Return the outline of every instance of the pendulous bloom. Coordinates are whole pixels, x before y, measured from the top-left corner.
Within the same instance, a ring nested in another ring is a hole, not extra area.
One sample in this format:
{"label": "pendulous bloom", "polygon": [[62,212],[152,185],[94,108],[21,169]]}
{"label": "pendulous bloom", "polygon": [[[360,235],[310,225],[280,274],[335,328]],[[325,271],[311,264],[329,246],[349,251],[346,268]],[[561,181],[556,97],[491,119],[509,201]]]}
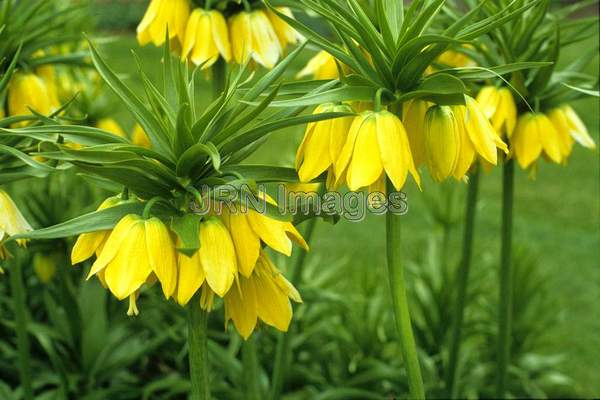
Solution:
{"label": "pendulous bloom", "polygon": [[244,64],[251,58],[257,63],[269,69],[274,67],[282,53],[282,48],[277,35],[266,13],[262,10],[256,10],[251,12],[241,12],[233,16],[229,20],[229,28],[233,58],[237,64]]}
{"label": "pendulous bloom", "polygon": [[[84,233],[78,237],[73,247],[71,254],[71,263],[74,265],[82,262],[90,258],[94,255],[98,256],[102,250],[111,231],[103,231]],[[105,199],[96,210],[99,211],[115,206],[121,201],[119,197],[116,196]]]}
{"label": "pendulous bloom", "polygon": [[298,78],[311,75],[318,80],[323,80],[338,79],[339,77],[338,65],[335,58],[331,54],[321,49],[314,57],[309,60],[307,64],[297,75]]}
{"label": "pendulous bloom", "polygon": [[134,214],[129,214],[121,219],[110,234],[89,273],[88,278],[104,270],[104,282],[113,295],[120,300],[129,297],[134,303],[136,294],[140,287],[154,276],[161,284],[164,295],[168,298],[174,294],[177,284],[177,267],[175,250],[169,230],[162,221],[157,218],[144,219]]}
{"label": "pendulous bloom", "polygon": [[530,167],[543,153],[545,157],[551,161],[558,164],[563,163],[563,153],[561,150],[561,140],[557,131],[548,117],[541,113],[533,113],[529,112],[522,115],[519,119],[511,140],[512,151],[516,160],[523,169]]}
{"label": "pendulous bloom", "polygon": [[8,92],[8,111],[10,116],[27,115],[31,114],[30,108],[43,115],[49,115],[58,108],[59,104],[55,102],[55,98],[50,92],[44,80],[35,74],[29,73],[15,73],[10,81]]}
{"label": "pendulous bloom", "polygon": [[[268,17],[279,40],[282,49],[284,49],[288,44],[292,45],[297,43],[300,37],[298,33],[288,24],[274,12],[270,9],[267,9],[266,12]],[[276,7],[277,11],[283,14],[288,17],[293,18],[293,14],[291,10],[287,7]]]}
{"label": "pendulous bloom", "polygon": [[150,4],[142,20],[137,28],[137,38],[140,45],[145,45],[151,42],[157,46],[161,46],[165,41],[168,27],[169,40],[174,41],[180,46],[184,44],[186,25],[190,12],[190,0],[151,0]]}
{"label": "pendulous bloom", "polygon": [[294,287],[273,264],[265,252],[261,252],[252,273],[249,277],[240,276],[236,284],[224,297],[225,321],[232,320],[237,330],[244,339],[248,338],[255,328],[259,320],[283,332],[287,331],[292,318],[292,308],[290,299],[298,303],[302,302],[300,295]]}
{"label": "pendulous bloom", "polygon": [[402,123],[398,117],[386,110],[379,111],[364,111],[354,118],[348,136],[334,167],[335,176],[338,181],[345,180],[349,189],[353,191],[376,184],[377,187],[381,187],[381,183],[386,173],[396,190],[400,190],[403,186],[409,171],[419,186],[420,184],[420,176],[415,168],[406,132]]}
{"label": "pendulous bloom", "polygon": [[[337,179],[335,175],[334,168],[341,152],[351,127],[353,120],[352,116],[339,118],[309,123],[306,130],[303,140],[297,151],[296,158],[296,167],[301,182],[309,182],[316,178],[324,172],[328,170],[328,188],[332,189]],[[353,109],[349,105],[343,104],[326,103],[317,107],[313,114],[333,112],[345,112],[352,113]]]}
{"label": "pendulous bloom", "polygon": [[504,135],[510,138],[515,128],[517,120],[517,109],[514,98],[510,89],[504,87],[499,89],[494,86],[486,86],[479,91],[476,99],[484,114],[491,122],[494,128],[499,135]]}
{"label": "pendulous bloom", "polygon": [[549,111],[547,115],[554,127],[558,132],[561,143],[561,151],[565,160],[570,154],[572,149],[573,141],[575,141],[584,147],[592,150],[596,149],[596,144],[589,134],[585,125],[570,105],[563,105]]}
{"label": "pendulous bloom", "polygon": [[230,61],[232,56],[228,28],[225,19],[221,13],[215,10],[208,11],[198,8],[191,13],[188,20],[181,55],[182,60],[188,59],[196,65],[200,66],[204,69],[208,68],[216,62],[220,54],[226,62]]}
{"label": "pendulous bloom", "polygon": [[416,167],[418,167],[424,163],[426,158],[425,149],[424,136],[425,116],[432,103],[425,101],[416,99],[404,103],[403,108],[403,123],[406,129],[413,158]]}
{"label": "pendulous bloom", "polygon": [[[32,228],[9,195],[4,191],[0,189],[0,259],[6,258],[7,254],[2,243],[6,237],[13,236],[22,233],[28,232],[32,230]],[[27,240],[17,240],[17,243],[22,246],[25,246]]]}
{"label": "pendulous bloom", "polygon": [[427,110],[425,120],[424,137],[426,161],[430,174],[434,180],[440,182],[452,175],[458,163],[460,152],[460,146],[462,137],[460,120],[449,106],[433,106]]}

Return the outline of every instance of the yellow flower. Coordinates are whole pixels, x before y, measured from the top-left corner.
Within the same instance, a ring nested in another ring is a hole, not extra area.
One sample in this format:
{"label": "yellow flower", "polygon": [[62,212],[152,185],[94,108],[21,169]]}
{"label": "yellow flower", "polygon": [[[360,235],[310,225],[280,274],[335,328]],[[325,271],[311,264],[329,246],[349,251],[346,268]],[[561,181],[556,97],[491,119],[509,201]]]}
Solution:
{"label": "yellow flower", "polygon": [[535,162],[543,152],[547,158],[553,162],[560,164],[563,160],[563,156],[561,150],[561,143],[559,135],[552,123],[544,114],[538,113],[526,113],[520,117],[512,137],[511,142],[512,151],[520,166],[525,169]]}
{"label": "yellow flower", "polygon": [[114,119],[110,118],[103,118],[98,120],[96,124],[96,128],[112,133],[117,136],[121,137],[126,138],[127,136],[125,132],[121,127]]}
{"label": "yellow flower", "polygon": [[249,12],[241,12],[231,17],[229,21],[229,28],[233,57],[238,64],[243,64],[248,61],[250,57],[259,64],[267,68],[273,68],[282,53],[282,49],[279,40],[275,31],[265,12],[260,10]]}
{"label": "yellow flower", "polygon": [[339,74],[338,67],[335,58],[327,52],[322,50],[308,61],[307,65],[295,76],[298,78],[311,75],[318,80],[324,80],[339,79]]}
{"label": "yellow flower", "polygon": [[[341,152],[353,122],[353,117],[345,117],[315,122],[308,124],[303,140],[297,151],[296,158],[296,167],[301,182],[310,182],[328,169],[331,176],[331,182],[336,182],[336,178],[333,167],[337,161]],[[337,105],[332,103],[328,103],[319,106],[315,109],[314,114],[333,112],[353,112],[351,107],[345,104]]]}
{"label": "yellow flower", "polygon": [[493,86],[488,86],[481,89],[476,98],[484,114],[492,123],[492,125],[498,134],[505,135],[510,138],[515,128],[517,120],[517,109],[514,98],[509,88],[497,88]]}
{"label": "yellow flower", "polygon": [[[2,244],[2,242],[6,236],[13,236],[22,233],[30,232],[32,228],[9,195],[4,191],[0,189],[0,259],[4,259],[6,257],[7,253]],[[17,243],[24,247],[28,240],[18,239]]]}
{"label": "yellow flower", "polygon": [[381,111],[364,111],[355,118],[351,126],[347,139],[335,165],[335,175],[338,180],[345,178],[348,188],[352,191],[369,186],[379,180],[385,172],[397,191],[400,190],[404,184],[409,171],[419,186],[421,178],[415,168],[406,132],[402,123],[398,117],[385,110]]}
{"label": "yellow flower", "polygon": [[[15,73],[12,78],[9,86],[8,97],[8,111],[10,116],[27,115],[31,114],[30,108],[41,114],[48,115],[57,109],[57,104],[53,104],[53,100],[46,84],[43,79],[36,75],[31,73]],[[18,125],[21,126],[26,125],[25,122]]]}
{"label": "yellow flower", "polygon": [[569,150],[566,155],[570,154],[570,147],[569,142],[572,144],[573,139],[583,146],[589,149],[595,149],[596,145],[584,124],[572,107],[568,105],[563,105],[552,110],[547,114],[565,144],[563,148],[569,148]]}
{"label": "yellow flower", "polygon": [[179,270],[177,292],[175,296],[179,304],[184,305],[189,301],[205,281],[213,292],[222,297],[230,290],[238,271],[235,248],[230,232],[220,219],[216,217],[211,217],[201,223],[199,233],[201,247],[191,258],[183,254],[178,254],[178,262]]}
{"label": "yellow flower", "polygon": [[[292,223],[273,219],[268,216],[251,209],[245,210],[238,209],[234,211],[223,208],[222,213],[223,221],[228,228],[234,243],[239,271],[244,277],[249,277],[252,273],[260,252],[263,243],[270,247],[274,250],[287,256],[292,256],[292,240],[308,252],[308,245]],[[276,207],[276,202],[269,196],[263,193],[259,193],[259,198],[265,198],[267,202]]]}
{"label": "yellow flower", "polygon": [[[279,40],[281,48],[283,49],[289,44],[296,44],[299,38],[299,34],[287,23],[270,9],[267,10],[267,15]],[[277,7],[277,11],[287,16],[287,17],[294,18],[292,11],[287,7]]]}
{"label": "yellow flower", "polygon": [[146,281],[154,274],[160,282],[166,299],[173,295],[177,284],[177,268],[175,251],[168,228],[158,218],[143,219],[137,215],[129,214],[122,218],[110,234],[99,256],[92,266],[88,278],[104,270],[104,280],[109,290],[120,300],[135,294]]}
{"label": "yellow flower", "polygon": [[432,106],[426,113],[424,130],[425,134],[425,149],[427,166],[433,179],[439,182],[444,180],[453,174],[459,160],[461,140],[461,126],[459,120],[449,106]]}
{"label": "yellow flower", "polygon": [[293,313],[290,299],[296,302],[302,302],[300,295],[294,287],[273,264],[266,254],[262,250],[252,274],[248,277],[239,276],[237,287],[233,287],[224,297],[225,321],[232,320],[237,330],[244,339],[248,338],[255,328],[259,320],[281,331],[287,332]]}
{"label": "yellow flower", "polygon": [[[106,229],[106,231],[102,231],[86,233],[80,235],[74,245],[71,254],[71,263],[75,265],[91,258],[94,254],[98,257],[111,231]],[[115,196],[106,199],[101,203],[97,210],[100,211],[117,205],[120,201],[119,197]]]}
{"label": "yellow flower", "polygon": [[169,40],[175,40],[181,46],[184,41],[187,21],[190,13],[190,0],[151,0],[150,4],[142,20],[137,28],[137,37],[138,41],[142,46],[151,42],[157,46],[161,46],[165,41],[167,29],[168,26]]}
{"label": "yellow flower", "polygon": [[132,139],[132,143],[138,146],[146,148],[151,148],[151,143],[146,133],[142,127],[138,124],[136,124],[133,130]]}
{"label": "yellow flower", "polygon": [[228,62],[231,60],[231,48],[227,24],[222,14],[215,10],[208,11],[198,8],[193,11],[190,16],[187,25],[181,56],[182,60],[189,58],[194,64],[198,66],[202,65],[202,69],[208,68],[214,64],[220,55]]}
{"label": "yellow flower", "polygon": [[38,278],[42,283],[46,284],[52,279],[55,274],[56,270],[56,255],[52,254],[48,254],[36,253],[33,260],[33,264],[34,270]]}
{"label": "yellow flower", "polygon": [[[438,57],[437,62],[446,66],[453,68],[473,66],[477,64],[467,55],[465,53],[454,50],[447,50]],[[466,45],[463,47],[472,49],[473,47],[469,45]]]}
{"label": "yellow flower", "polygon": [[458,122],[459,131],[461,136],[459,156],[456,167],[453,174],[456,179],[462,179],[468,171],[474,160],[475,155],[477,154],[488,163],[492,165],[497,165],[497,147],[508,154],[508,150],[507,146],[497,134],[475,100],[469,96],[465,96],[466,106],[457,106],[451,107]]}
{"label": "yellow flower", "polygon": [[403,104],[403,123],[406,129],[414,162],[417,167],[418,167],[424,163],[426,158],[425,152],[424,131],[425,115],[431,104],[425,101],[416,99]]}

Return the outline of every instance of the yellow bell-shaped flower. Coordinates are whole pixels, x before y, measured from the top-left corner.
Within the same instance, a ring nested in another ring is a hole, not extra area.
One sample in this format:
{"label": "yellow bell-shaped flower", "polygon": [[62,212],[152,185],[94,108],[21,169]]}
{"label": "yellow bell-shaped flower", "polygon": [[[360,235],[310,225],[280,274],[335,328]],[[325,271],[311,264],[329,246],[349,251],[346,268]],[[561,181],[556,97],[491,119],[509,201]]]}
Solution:
{"label": "yellow bell-shaped flower", "polygon": [[[4,259],[6,257],[7,253],[2,243],[6,236],[13,236],[19,234],[28,232],[32,230],[31,226],[24,217],[10,196],[4,191],[0,189],[0,259]],[[20,246],[25,246],[27,240],[20,239],[16,241]]]}
{"label": "yellow bell-shaped flower", "polygon": [[238,272],[235,249],[231,234],[223,222],[218,217],[211,217],[200,224],[199,236],[201,246],[199,250],[190,257],[183,254],[178,254],[178,261],[179,271],[176,298],[179,304],[184,305],[189,301],[205,281],[213,292],[222,297],[229,291]]}
{"label": "yellow bell-shaped flower", "polygon": [[492,125],[499,135],[505,135],[510,138],[515,128],[517,120],[517,109],[514,98],[509,88],[497,88],[493,86],[486,86],[479,91],[476,99],[484,114],[492,123]]}
{"label": "yellow bell-shaped flower", "polygon": [[[240,274],[246,277],[250,276],[259,256],[263,243],[276,251],[289,257],[292,252],[292,240],[301,246],[304,250],[308,251],[308,245],[301,235],[291,222],[277,220],[252,209],[243,210],[239,208],[232,210],[225,208],[221,211],[223,220],[228,228],[234,243],[237,259]],[[265,193],[259,193],[259,197],[272,205],[277,206],[276,202]]]}
{"label": "yellow bell-shaped flower", "polygon": [[[30,115],[32,109],[43,115],[48,115],[57,109],[57,105],[54,100],[44,80],[35,74],[29,73],[15,73],[10,81],[8,92],[8,111],[10,116],[25,115]],[[21,127],[27,123],[17,124]]]}
{"label": "yellow bell-shaped flower", "polygon": [[589,149],[596,149],[596,145],[583,122],[570,105],[563,105],[550,111],[549,110],[548,116],[565,144],[564,145],[563,150],[569,149],[566,155],[570,155],[569,141],[571,144],[573,139],[581,145]]}
{"label": "yellow bell-shaped flower", "polygon": [[[329,170],[329,175],[332,175],[328,181],[333,184],[337,179],[333,168],[337,161],[344,145],[353,122],[353,116],[345,117],[309,123],[305,132],[303,140],[297,151],[296,158],[296,167],[301,182],[309,182],[316,178],[324,172]],[[349,105],[328,103],[319,106],[315,109],[314,114],[333,112],[354,112]],[[330,185],[328,188],[333,189]]]}
{"label": "yellow bell-shaped flower", "polygon": [[353,121],[347,139],[335,165],[335,175],[338,181],[344,178],[351,192],[369,186],[381,179],[383,173],[387,174],[396,190],[400,190],[404,186],[409,171],[420,187],[420,177],[415,167],[412,156],[406,132],[401,121],[397,116],[386,110],[379,111],[365,111],[359,114]]}
{"label": "yellow bell-shaped flower", "polygon": [[190,0],[151,0],[150,4],[143,18],[137,28],[137,39],[140,45],[145,45],[151,42],[156,46],[161,46],[165,41],[168,27],[169,36],[169,40],[175,40],[180,47],[184,42],[187,21],[190,13]]}
{"label": "yellow bell-shaped flower", "polygon": [[306,65],[295,77],[299,78],[307,76],[312,76],[318,80],[330,80],[339,78],[339,74],[338,65],[335,58],[330,54],[322,49],[315,56],[310,59]]}
{"label": "yellow bell-shaped flower", "polygon": [[[299,38],[299,34],[287,23],[274,12],[268,8],[266,12],[268,17],[279,40],[281,48],[284,49],[288,44],[292,45],[297,43]],[[283,14],[288,17],[294,18],[292,11],[287,7],[276,7],[277,11]]]}
{"label": "yellow bell-shaped flower", "polygon": [[252,274],[248,277],[240,276],[237,284],[224,296],[225,317],[226,321],[232,320],[236,329],[244,339],[248,338],[254,330],[259,320],[281,331],[287,332],[293,313],[290,299],[299,303],[303,302],[300,295],[294,287],[273,264],[266,254],[262,250]]}
{"label": "yellow bell-shaped flower", "polygon": [[233,58],[237,64],[243,64],[251,58],[259,64],[269,69],[274,67],[282,53],[282,49],[276,33],[269,19],[264,11],[260,10],[256,10],[251,12],[241,12],[231,17],[229,21],[229,27]]}
{"label": "yellow bell-shaped flower", "polygon": [[137,215],[129,214],[122,218],[110,234],[99,256],[92,266],[88,278],[104,270],[104,280],[111,293],[121,300],[135,294],[153,273],[161,284],[164,295],[168,298],[175,293],[177,282],[177,268],[175,251],[169,230],[162,221],[157,218],[150,218],[146,220]]}
{"label": "yellow bell-shaped flower", "polygon": [[520,166],[525,169],[537,160],[542,153],[551,161],[558,164],[562,163],[563,159],[563,154],[561,150],[561,140],[558,133],[549,119],[543,113],[526,113],[520,117],[512,137],[511,138],[511,149]]}
{"label": "yellow bell-shaped flower", "polygon": [[416,99],[404,103],[403,108],[403,123],[406,129],[413,158],[416,167],[418,167],[424,163],[426,159],[424,136],[425,115],[432,103]]}
{"label": "yellow bell-shaped flower", "polygon": [[188,59],[198,66],[202,65],[202,69],[208,68],[214,64],[220,55],[226,62],[230,61],[232,56],[228,28],[225,19],[221,13],[215,10],[208,11],[198,8],[193,11],[188,20],[181,56],[182,60]]}
{"label": "yellow bell-shaped flower", "polygon": [[433,179],[439,182],[444,180],[453,174],[458,163],[460,154],[462,136],[460,122],[462,118],[456,116],[451,107],[447,106],[433,106],[426,112],[425,123],[425,149],[427,166]]}

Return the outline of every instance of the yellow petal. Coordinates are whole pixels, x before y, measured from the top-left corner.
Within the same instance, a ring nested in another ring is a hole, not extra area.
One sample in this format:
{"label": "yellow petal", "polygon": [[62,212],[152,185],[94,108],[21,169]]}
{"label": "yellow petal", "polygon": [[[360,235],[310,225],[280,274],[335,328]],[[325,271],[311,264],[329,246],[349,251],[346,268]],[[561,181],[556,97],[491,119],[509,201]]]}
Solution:
{"label": "yellow petal", "polygon": [[444,106],[434,106],[429,109],[426,114],[425,133],[426,155],[428,168],[433,179],[437,181],[442,181],[451,175],[455,169],[457,164],[460,150],[460,142],[461,138],[456,118],[450,107]]}
{"label": "yellow petal", "polygon": [[178,281],[176,297],[177,302],[181,305],[186,305],[203,284],[205,280],[205,273],[200,261],[199,250],[195,254],[190,257],[181,253],[178,253]]}
{"label": "yellow petal", "polygon": [[496,145],[494,139],[497,135],[489,121],[480,109],[477,102],[468,96],[465,96],[466,100],[466,111],[462,117],[465,118],[464,124],[467,134],[477,153],[487,161],[495,165],[497,162],[497,154]]}
{"label": "yellow petal", "polygon": [[106,267],[106,265],[114,259],[123,241],[129,234],[134,225],[141,219],[138,215],[129,214],[122,218],[110,234],[100,254],[94,263],[88,275],[88,279],[95,274]]}
{"label": "yellow petal", "polygon": [[426,158],[425,153],[424,132],[425,116],[430,104],[427,102],[419,100],[413,100],[405,104],[403,111],[403,124],[406,129],[411,152],[414,163],[417,167],[423,164]]}
{"label": "yellow petal", "polygon": [[334,171],[336,176],[338,180],[345,175],[347,168],[351,161],[354,150],[356,140],[358,133],[361,129],[367,117],[367,113],[362,113],[355,117],[353,121],[345,143],[341,151],[334,167]]}
{"label": "yellow petal", "polygon": [[85,233],[80,235],[73,247],[71,254],[71,263],[74,265],[82,262],[93,256],[95,252],[106,239],[108,237],[109,231],[99,231],[101,232]]}
{"label": "yellow petal", "polygon": [[476,98],[476,100],[479,104],[483,112],[487,119],[491,119],[497,111],[499,104],[500,100],[500,96],[499,92],[497,88],[493,86],[486,86],[480,90]]}
{"label": "yellow petal", "polygon": [[301,182],[308,182],[319,176],[322,173],[331,165],[331,161],[329,147],[332,124],[332,120],[318,121],[314,126],[309,140],[306,143],[304,149],[304,158],[301,166],[298,172]]}
{"label": "yellow petal", "polygon": [[157,218],[151,218],[145,221],[145,233],[147,250],[152,271],[155,273],[161,285],[164,294],[167,299],[174,293],[177,282],[177,267],[176,263],[175,250],[168,230],[164,223]]}
{"label": "yellow petal", "polygon": [[269,69],[274,67],[282,53],[282,49],[276,34],[266,14],[262,10],[252,11],[250,18],[252,43],[252,58],[258,63]]}
{"label": "yellow petal", "polygon": [[475,157],[475,150],[467,133],[464,122],[466,111],[464,106],[455,106],[451,108],[456,116],[458,116],[457,120],[458,128],[460,133],[461,141],[459,157],[455,168],[452,175],[458,180],[463,180],[474,161]]}
{"label": "yellow petal", "polygon": [[217,48],[219,52],[226,62],[230,61],[232,57],[231,46],[229,38],[229,33],[227,25],[225,19],[221,13],[215,10],[211,10],[210,13],[212,31],[213,39]]}
{"label": "yellow petal", "polygon": [[520,166],[525,169],[538,159],[542,151],[542,146],[540,140],[537,124],[535,122],[533,114],[527,113],[520,117],[515,128],[511,141],[515,156]]}
{"label": "yellow petal", "polygon": [[257,295],[253,279],[248,279],[240,276],[239,281],[239,287],[235,287],[230,290],[224,298],[225,317],[226,321],[233,320],[234,325],[241,336],[245,339],[249,337],[255,328],[258,320],[257,305]]}
{"label": "yellow petal", "polygon": [[280,330],[286,332],[291,321],[292,315],[292,308],[288,296],[278,285],[275,281],[273,272],[266,265],[262,257],[259,260],[253,280],[256,286],[258,316],[263,322]]}
{"label": "yellow petal", "polygon": [[396,190],[401,190],[405,183],[408,172],[408,164],[413,161],[406,159],[406,149],[403,149],[403,142],[402,137],[407,135],[400,120],[394,115],[387,111],[376,113],[376,127],[378,143],[380,150],[381,160],[386,173]]}
{"label": "yellow petal", "polygon": [[243,64],[248,60],[252,52],[252,34],[249,13],[241,12],[231,17],[229,21],[229,27],[233,58],[237,64]]}
{"label": "yellow petal", "polygon": [[258,236],[264,242],[270,247],[279,252],[288,256],[290,256],[292,251],[292,245],[291,241],[287,235],[285,222],[276,220],[268,217],[253,210],[249,210],[247,215],[248,221],[253,230]]}
{"label": "yellow petal", "polygon": [[198,39],[198,27],[200,19],[204,11],[200,9],[195,9],[191,14],[188,20],[186,28],[185,36],[182,48],[181,60],[185,60],[189,56],[191,52],[194,48]]}
{"label": "yellow petal", "polygon": [[560,164],[562,161],[562,155],[560,145],[560,139],[558,134],[549,119],[543,114],[537,114],[535,120],[540,137],[541,144],[545,154],[554,162]]}
{"label": "yellow petal", "polygon": [[201,247],[199,251],[200,255],[200,260],[206,276],[206,280],[210,287],[218,296],[223,297],[231,287],[237,272],[237,267],[235,249],[230,233],[220,220],[214,217],[208,219],[200,225],[200,239]]}
{"label": "yellow petal", "polygon": [[255,232],[250,225],[247,214],[239,214],[229,213],[229,230],[235,246],[239,271],[243,276],[248,277],[251,275],[259,255],[261,245],[259,236]]}
{"label": "yellow petal", "polygon": [[377,133],[377,124],[374,112],[367,112],[368,114],[357,135],[352,156],[348,170],[348,175],[347,180],[349,190],[354,191],[366,187],[376,181],[383,171],[383,165],[381,159],[381,153],[378,142]]}
{"label": "yellow petal", "polygon": [[570,132],[573,138],[581,145],[587,148],[591,149],[595,149],[596,145],[594,141],[591,136],[590,136],[586,127],[582,120],[579,117],[572,107],[566,105],[562,107],[562,108],[565,113],[570,129]]}

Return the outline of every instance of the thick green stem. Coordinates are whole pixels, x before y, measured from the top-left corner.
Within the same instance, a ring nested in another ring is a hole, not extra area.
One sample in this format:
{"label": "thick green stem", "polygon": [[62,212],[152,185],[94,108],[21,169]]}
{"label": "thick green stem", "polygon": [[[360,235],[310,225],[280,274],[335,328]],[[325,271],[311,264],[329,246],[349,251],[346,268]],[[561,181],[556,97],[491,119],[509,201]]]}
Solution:
{"label": "thick green stem", "polygon": [[211,397],[210,391],[208,361],[208,337],[207,333],[208,312],[203,310],[199,305],[196,297],[190,303],[188,307],[188,336],[189,358],[191,389],[191,400],[209,400]]}
{"label": "thick green stem", "polygon": [[245,398],[249,400],[261,400],[262,397],[260,391],[259,383],[257,350],[255,341],[257,333],[253,334],[242,344],[242,356],[244,380],[246,393],[245,394]]}
{"label": "thick green stem", "polygon": [[506,392],[507,372],[510,359],[510,354],[512,307],[512,230],[513,210],[514,188],[514,160],[507,160],[504,165],[503,172],[503,191],[502,214],[501,249],[499,280],[500,285],[499,296],[499,320],[497,366],[497,390],[496,394],[498,398],[504,398]]}
{"label": "thick green stem", "polygon": [[[400,246],[401,240],[401,216],[388,210],[386,217],[387,261],[388,267],[388,276],[393,303],[393,309],[403,357],[407,372],[411,399],[425,399],[425,396],[418,356],[410,317],[404,273],[404,269],[401,260],[401,250]],[[387,190],[390,194],[394,189],[388,178],[387,185]]]}
{"label": "thick green stem", "polygon": [[[279,399],[281,394],[288,367],[290,356],[290,345],[292,337],[295,332],[295,326],[293,320],[287,333],[279,333],[276,348],[275,360],[271,380],[271,389],[269,397],[271,400],[275,400]],[[295,286],[299,285],[304,262],[308,252],[301,251],[296,258],[291,270],[290,282]],[[317,219],[313,218],[308,221],[304,234],[305,241],[310,244],[315,228]]]}
{"label": "thick green stem", "polygon": [[452,399],[457,398],[456,382],[457,376],[457,367],[460,351],[462,329],[467,292],[472,253],[474,230],[478,192],[479,180],[479,170],[477,167],[471,175],[468,187],[465,216],[465,222],[462,252],[460,266],[457,272],[456,279],[456,299],[453,318],[453,323],[450,340],[449,360],[446,372],[446,395]]}
{"label": "thick green stem", "polygon": [[33,400],[30,359],[30,348],[27,330],[27,310],[25,300],[25,290],[22,278],[22,268],[21,259],[17,254],[17,258],[13,260],[10,271],[10,280],[13,303],[17,341],[18,359],[18,365],[22,389],[23,387],[23,398],[26,400]]}
{"label": "thick green stem", "polygon": [[213,76],[212,79],[213,99],[218,98],[222,93],[225,88],[227,69],[227,64],[223,58],[219,56],[219,58],[212,67],[212,72]]}

